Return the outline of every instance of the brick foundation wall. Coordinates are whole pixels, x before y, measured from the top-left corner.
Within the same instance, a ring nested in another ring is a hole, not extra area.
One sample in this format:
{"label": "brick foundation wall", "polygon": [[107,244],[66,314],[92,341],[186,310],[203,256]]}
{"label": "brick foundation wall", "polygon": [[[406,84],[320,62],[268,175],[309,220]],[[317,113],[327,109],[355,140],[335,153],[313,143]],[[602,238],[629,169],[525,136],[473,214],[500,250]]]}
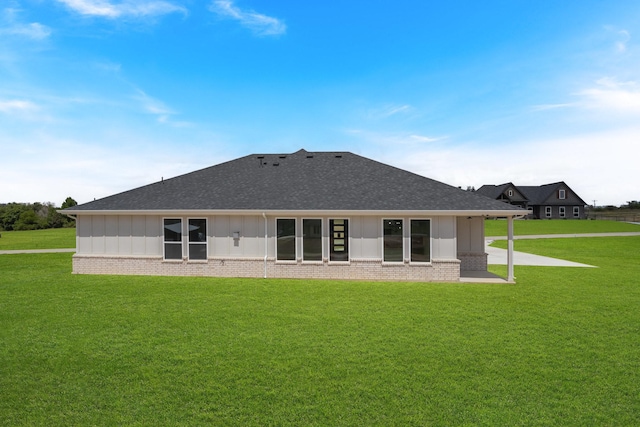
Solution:
{"label": "brick foundation wall", "polygon": [[[267,260],[267,278],[302,278],[325,279],[406,281],[433,281],[437,282],[458,281],[460,277],[461,264],[460,260],[434,260],[430,265],[404,264],[385,264],[380,260],[359,260],[353,259],[348,263],[337,263],[319,262],[315,263],[289,262],[275,262],[273,258]],[[122,257],[74,255],[73,260],[73,273],[78,274],[152,275],[159,276],[199,276],[222,277],[264,277],[264,258],[209,258],[206,262],[188,261],[165,261],[159,257]]]}
{"label": "brick foundation wall", "polygon": [[487,271],[487,258],[489,256],[485,253],[478,253],[474,252],[472,253],[458,253],[458,258],[461,261],[460,268],[461,271]]}

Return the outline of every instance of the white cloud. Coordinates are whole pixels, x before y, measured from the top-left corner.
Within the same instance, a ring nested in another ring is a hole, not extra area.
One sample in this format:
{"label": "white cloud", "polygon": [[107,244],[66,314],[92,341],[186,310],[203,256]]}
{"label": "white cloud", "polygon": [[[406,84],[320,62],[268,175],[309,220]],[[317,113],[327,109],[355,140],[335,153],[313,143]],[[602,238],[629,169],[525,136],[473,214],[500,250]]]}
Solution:
{"label": "white cloud", "polygon": [[627,46],[631,39],[631,34],[628,30],[622,29],[618,29],[613,26],[604,26],[604,29],[608,32],[613,35],[615,39],[614,44],[615,51],[619,53],[625,53],[627,50],[628,46]]}
{"label": "white cloud", "polygon": [[42,40],[48,38],[52,32],[50,28],[46,26],[39,23],[31,23],[27,24],[15,24],[11,26],[3,28],[0,28],[0,34],[4,34],[9,35],[22,37],[35,40]]}
{"label": "white cloud", "polygon": [[164,1],[128,1],[120,3],[113,3],[107,0],[57,0],[72,10],[82,15],[110,18],[115,18],[131,16],[135,17],[158,16],[178,12],[186,14],[187,10],[183,6]]}
{"label": "white cloud", "polygon": [[245,11],[235,6],[232,0],[214,0],[209,7],[211,11],[221,16],[239,21],[241,25],[250,29],[256,34],[264,36],[280,35],[286,33],[286,24],[281,20],[252,11]]}
{"label": "white cloud", "polygon": [[628,82],[619,82],[614,79],[608,78],[604,78],[596,81],[596,86],[582,90],[576,94],[582,98],[579,105],[586,108],[613,111],[620,113],[628,113],[635,114],[640,113],[640,90],[637,83],[632,81]]}
{"label": "white cloud", "polygon": [[429,144],[445,140],[448,138],[447,136],[435,137],[420,135],[413,133],[394,133],[390,132],[386,133],[380,132],[375,132],[359,129],[350,129],[345,131],[346,133],[357,137],[365,141],[369,144],[373,144],[377,146],[381,146],[414,145]]}
{"label": "white cloud", "polygon": [[412,150],[410,155],[398,156],[398,146],[389,146],[388,151],[375,154],[388,161],[395,158],[394,165],[446,183],[464,188],[471,186],[479,187],[484,184],[500,184],[513,181],[516,185],[540,185],[553,182],[564,181],[586,201],[598,200],[599,205],[619,205],[631,200],[637,200],[640,196],[637,181],[637,149],[640,132],[640,126],[590,133],[577,134],[567,138],[518,140],[507,146],[489,148],[477,145],[433,145],[426,149]]}
{"label": "white cloud", "polygon": [[190,127],[194,125],[186,121],[176,121],[172,119],[172,116],[177,115],[177,112],[166,106],[163,102],[148,95],[143,91],[139,89],[136,89],[136,93],[133,97],[133,99],[139,102],[143,110],[147,113],[155,116],[158,123],[166,124],[175,127]]}
{"label": "white cloud", "polygon": [[19,113],[30,112],[39,110],[39,107],[35,104],[29,101],[21,100],[0,100],[0,112],[6,114]]}

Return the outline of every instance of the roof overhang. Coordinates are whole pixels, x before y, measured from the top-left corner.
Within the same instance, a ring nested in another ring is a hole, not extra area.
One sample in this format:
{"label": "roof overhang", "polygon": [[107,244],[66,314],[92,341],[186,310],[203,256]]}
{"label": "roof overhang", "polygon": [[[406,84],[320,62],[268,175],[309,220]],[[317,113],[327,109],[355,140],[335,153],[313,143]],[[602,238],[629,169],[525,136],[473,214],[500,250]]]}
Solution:
{"label": "roof overhang", "polygon": [[444,216],[491,217],[507,217],[518,218],[525,217],[529,212],[522,209],[488,210],[268,210],[232,210],[198,209],[192,210],[188,209],[180,210],[80,210],[66,209],[58,211],[67,216],[124,215],[138,216],[143,215],[150,215],[170,217],[175,216],[190,216],[243,215],[294,216],[394,216],[392,215],[437,217]]}

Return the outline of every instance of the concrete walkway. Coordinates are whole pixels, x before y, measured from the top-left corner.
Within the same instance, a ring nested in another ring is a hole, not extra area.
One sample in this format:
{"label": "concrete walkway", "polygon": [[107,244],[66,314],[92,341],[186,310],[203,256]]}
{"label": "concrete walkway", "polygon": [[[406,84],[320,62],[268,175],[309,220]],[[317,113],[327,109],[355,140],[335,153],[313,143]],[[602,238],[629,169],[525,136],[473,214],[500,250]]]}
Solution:
{"label": "concrete walkway", "polygon": [[[597,267],[565,260],[514,251],[514,265],[541,266],[570,267],[586,267],[597,268]],[[514,236],[514,240],[558,238],[604,237],[640,236],[640,232],[614,232],[612,233],[591,233],[569,234],[535,235],[526,235]],[[507,265],[507,250],[489,246],[494,240],[507,240],[507,236],[488,236],[485,241],[486,242],[485,249],[488,256],[487,263],[495,265]]]}
{"label": "concrete walkway", "polygon": [[[537,255],[516,251],[514,251],[514,265],[537,266],[570,267],[588,267],[595,268],[595,266],[588,265],[560,259]],[[507,265],[507,250],[488,246],[493,240],[487,240],[486,243],[485,250],[488,256],[487,259],[487,263],[491,265]]]}

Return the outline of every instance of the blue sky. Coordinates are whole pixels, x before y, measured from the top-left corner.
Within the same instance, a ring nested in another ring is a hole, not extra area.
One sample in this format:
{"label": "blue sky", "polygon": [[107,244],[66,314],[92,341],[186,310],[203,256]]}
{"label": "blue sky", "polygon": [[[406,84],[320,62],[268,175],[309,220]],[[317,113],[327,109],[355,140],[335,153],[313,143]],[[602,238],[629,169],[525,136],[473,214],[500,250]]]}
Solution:
{"label": "blue sky", "polygon": [[589,203],[618,205],[639,198],[640,115],[640,1],[546,1],[388,1],[130,0],[7,0],[0,5],[0,202],[53,202],[58,205],[69,195],[81,203],[253,153],[289,153],[304,148],[309,151],[350,151],[463,188],[485,184],[537,185],[564,180]]}

